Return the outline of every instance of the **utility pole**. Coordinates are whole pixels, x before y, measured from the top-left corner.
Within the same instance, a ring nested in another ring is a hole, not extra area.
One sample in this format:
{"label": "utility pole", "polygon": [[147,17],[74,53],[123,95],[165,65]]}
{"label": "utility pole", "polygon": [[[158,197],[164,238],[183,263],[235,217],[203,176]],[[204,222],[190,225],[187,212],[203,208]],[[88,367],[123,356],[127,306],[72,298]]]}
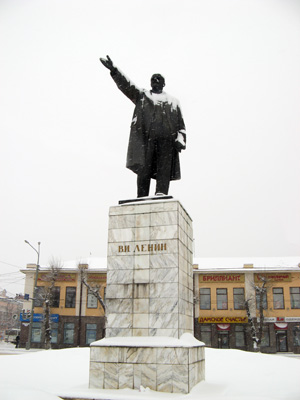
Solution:
{"label": "utility pole", "polygon": [[38,242],[38,250],[37,250],[26,240],[25,239],[25,243],[29,245],[37,254],[37,261],[35,275],[35,280],[33,290],[33,295],[31,307],[31,313],[30,318],[29,331],[28,340],[26,344],[26,350],[29,350],[31,346],[32,327],[33,323],[34,306],[34,302],[36,294],[36,290],[38,277],[39,266],[40,250],[40,246],[41,242]]}
{"label": "utility pole", "polygon": [[79,310],[78,327],[78,331],[77,346],[80,347],[81,339],[81,324],[82,304],[82,292],[83,286],[81,278],[80,281],[80,299]]}

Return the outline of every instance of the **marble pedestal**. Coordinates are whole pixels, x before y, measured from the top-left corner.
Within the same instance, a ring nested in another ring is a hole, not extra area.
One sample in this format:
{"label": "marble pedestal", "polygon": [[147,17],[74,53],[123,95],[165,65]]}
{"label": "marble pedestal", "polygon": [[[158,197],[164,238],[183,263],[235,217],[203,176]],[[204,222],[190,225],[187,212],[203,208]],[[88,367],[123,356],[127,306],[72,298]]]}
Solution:
{"label": "marble pedestal", "polygon": [[91,344],[90,372],[90,387],[106,389],[122,389],[126,388],[137,389],[141,386],[148,387],[153,390],[173,393],[189,393],[193,386],[205,378],[205,373],[204,346],[190,334],[184,334],[181,339],[171,339],[167,337],[161,337],[149,338],[145,337],[123,338],[108,338]]}
{"label": "marble pedestal", "polygon": [[[204,345],[193,337],[193,242],[192,221],[178,200],[145,201],[111,207],[109,217],[106,302],[107,314],[106,338],[91,345],[90,388],[137,388],[141,385],[160,391],[188,393],[193,386],[204,378]],[[183,336],[193,340],[183,340]]]}

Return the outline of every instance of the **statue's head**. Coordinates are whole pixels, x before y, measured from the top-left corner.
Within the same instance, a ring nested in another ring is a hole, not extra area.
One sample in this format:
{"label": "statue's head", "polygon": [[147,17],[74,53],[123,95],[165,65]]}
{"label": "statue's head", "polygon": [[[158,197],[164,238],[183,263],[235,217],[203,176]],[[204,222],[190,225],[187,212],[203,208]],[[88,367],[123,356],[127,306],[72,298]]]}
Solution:
{"label": "statue's head", "polygon": [[165,81],[164,77],[160,74],[153,74],[151,78],[151,84],[152,92],[157,93],[161,93],[165,85]]}

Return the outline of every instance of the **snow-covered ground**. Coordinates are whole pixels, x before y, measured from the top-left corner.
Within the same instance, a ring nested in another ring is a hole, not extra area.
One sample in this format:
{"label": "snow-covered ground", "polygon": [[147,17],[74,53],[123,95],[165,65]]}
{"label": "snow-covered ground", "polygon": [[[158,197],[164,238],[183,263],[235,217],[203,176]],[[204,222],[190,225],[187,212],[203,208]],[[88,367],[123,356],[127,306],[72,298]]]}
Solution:
{"label": "snow-covered ground", "polygon": [[[16,345],[9,342],[8,343],[4,341],[0,341],[0,355],[6,355],[10,354],[15,355],[19,355],[24,353],[28,353],[28,349],[27,351],[25,348],[17,348],[14,346]],[[30,349],[29,351],[32,352],[41,351],[40,349]]]}
{"label": "snow-covered ground", "polygon": [[89,399],[156,400],[184,399],[189,400],[214,400],[225,399],[268,400],[274,399],[283,400],[300,400],[300,360],[296,358],[251,353],[235,350],[206,349],[206,381],[196,385],[188,395],[160,393],[148,390],[143,391],[127,390],[88,390],[89,364],[89,348],[73,348],[71,349],[40,351],[30,351],[18,350],[24,354],[0,356],[0,400],[54,400],[59,396],[75,396]]}

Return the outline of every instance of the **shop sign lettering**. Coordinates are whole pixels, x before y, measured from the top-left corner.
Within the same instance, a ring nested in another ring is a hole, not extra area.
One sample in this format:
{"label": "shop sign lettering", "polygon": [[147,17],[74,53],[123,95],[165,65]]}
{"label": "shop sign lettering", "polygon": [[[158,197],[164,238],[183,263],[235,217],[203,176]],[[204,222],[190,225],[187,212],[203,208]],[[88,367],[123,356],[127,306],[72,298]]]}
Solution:
{"label": "shop sign lettering", "polygon": [[273,273],[269,273],[265,274],[256,274],[255,277],[255,281],[256,283],[261,282],[261,277],[263,277],[267,279],[267,281],[274,282],[290,282],[291,280],[291,274],[289,273],[277,273],[271,274]]}
{"label": "shop sign lettering", "polygon": [[199,317],[198,320],[199,323],[216,323],[220,324],[227,323],[246,323],[248,322],[248,318],[246,317]]}
{"label": "shop sign lettering", "polygon": [[[76,280],[76,274],[72,273],[63,273],[65,274],[59,273],[56,279],[57,282],[75,282]],[[42,281],[49,282],[51,279],[51,274],[50,272],[48,273],[42,273],[38,275],[38,281]]]}
{"label": "shop sign lettering", "polygon": [[89,280],[87,281],[100,282],[98,281],[102,282],[105,282],[106,280],[106,274],[89,274],[87,279]]}
{"label": "shop sign lettering", "polygon": [[[300,317],[264,317],[264,322],[268,323],[275,323],[292,322],[300,322]],[[259,317],[258,319],[257,317],[258,322],[260,321]]]}
{"label": "shop sign lettering", "polygon": [[285,317],[285,322],[300,322],[300,317]]}
{"label": "shop sign lettering", "polygon": [[[264,322],[267,323],[272,323],[276,322],[276,317],[264,317]],[[258,322],[260,322],[260,318],[258,316],[257,321]]]}
{"label": "shop sign lettering", "polygon": [[232,282],[237,283],[235,282],[242,283],[244,282],[244,275],[242,274],[207,274],[205,275],[199,275],[199,278],[200,282],[208,282],[206,283],[215,282],[228,282],[228,283]]}

